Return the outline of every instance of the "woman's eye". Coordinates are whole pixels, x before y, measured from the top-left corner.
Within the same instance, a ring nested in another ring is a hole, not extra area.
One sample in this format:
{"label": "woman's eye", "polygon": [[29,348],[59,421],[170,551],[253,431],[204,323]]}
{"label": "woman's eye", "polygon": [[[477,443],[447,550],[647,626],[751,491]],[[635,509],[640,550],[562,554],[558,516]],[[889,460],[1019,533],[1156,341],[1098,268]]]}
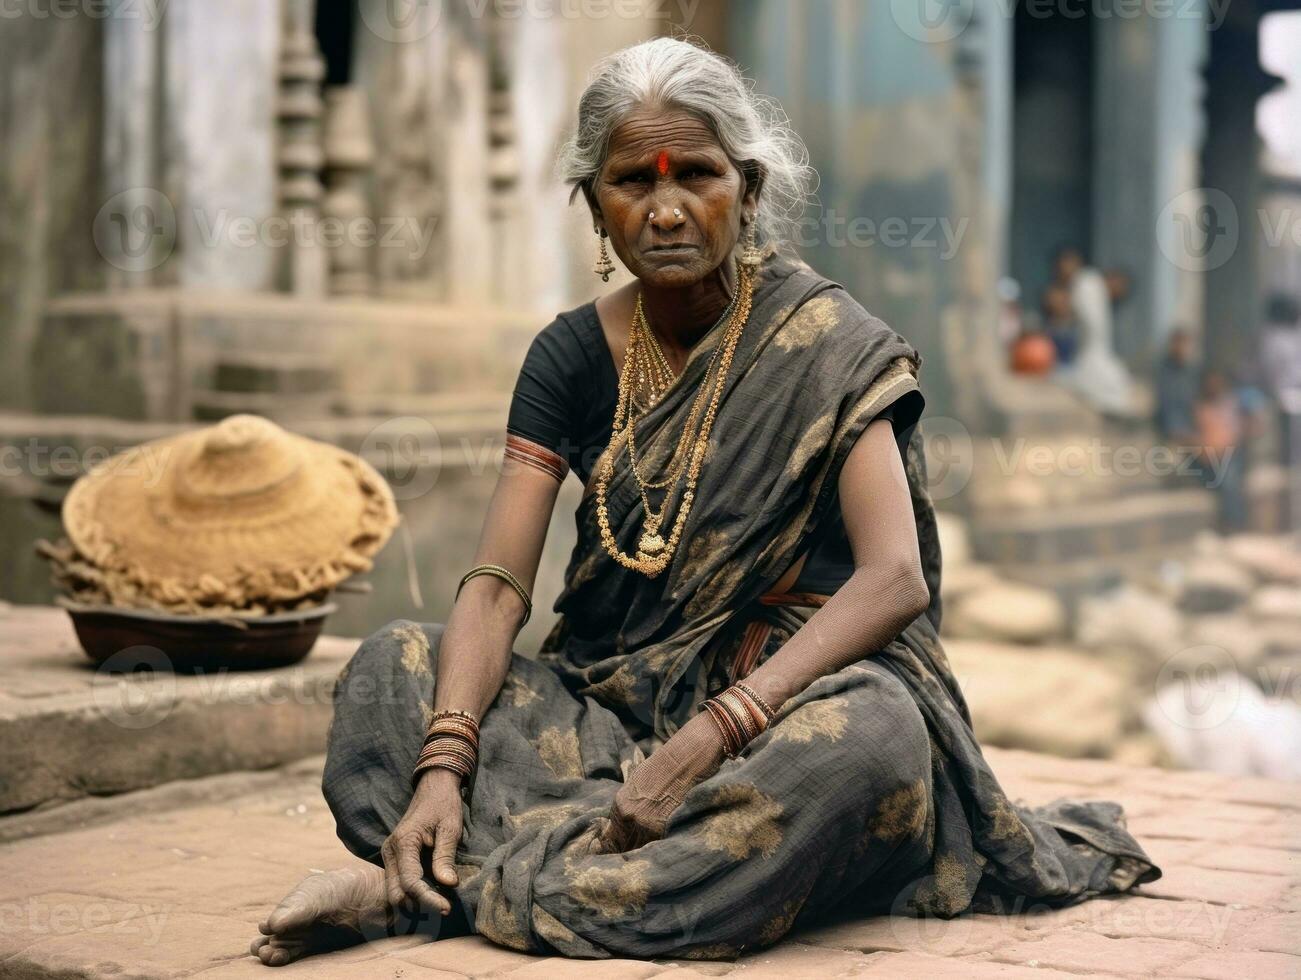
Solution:
{"label": "woman's eye", "polygon": [[622,176],[616,180],[617,184],[634,184],[645,183],[648,179],[645,174],[637,173]]}

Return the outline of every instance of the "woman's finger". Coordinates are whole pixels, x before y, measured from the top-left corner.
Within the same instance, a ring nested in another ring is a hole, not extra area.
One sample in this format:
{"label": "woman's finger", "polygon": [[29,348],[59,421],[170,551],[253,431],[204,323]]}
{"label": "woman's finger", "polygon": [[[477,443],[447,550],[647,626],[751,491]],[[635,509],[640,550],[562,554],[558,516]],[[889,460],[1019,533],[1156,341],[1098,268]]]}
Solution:
{"label": "woman's finger", "polygon": [[397,849],[394,838],[390,837],[385,843],[381,849],[385,878],[385,895],[389,906],[396,909],[402,903],[404,895],[398,876],[398,868]]}
{"label": "woman's finger", "polygon": [[397,858],[399,883],[403,894],[425,909],[436,909],[445,914],[452,909],[447,899],[439,894],[425,878],[421,862],[422,840],[413,834],[399,841]]}
{"label": "woman's finger", "polygon": [[433,876],[438,883],[452,888],[459,883],[459,876],[455,866],[455,853],[460,840],[461,828],[459,821],[449,819],[441,822],[436,829],[432,866]]}

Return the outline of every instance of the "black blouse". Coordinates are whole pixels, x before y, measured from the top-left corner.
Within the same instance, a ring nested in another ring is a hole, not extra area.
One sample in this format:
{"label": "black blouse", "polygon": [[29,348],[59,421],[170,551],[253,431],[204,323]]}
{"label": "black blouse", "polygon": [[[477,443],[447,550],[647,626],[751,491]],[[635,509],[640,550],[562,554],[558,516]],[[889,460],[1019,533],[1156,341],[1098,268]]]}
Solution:
{"label": "black blouse", "polygon": [[[618,394],[618,374],[593,301],[559,316],[536,336],[527,353],[512,396],[506,432],[546,448],[560,456],[586,487],[593,469],[610,439]],[[837,497],[811,547],[810,554],[789,592],[831,595],[849,578],[855,568]],[[874,417],[890,419],[902,454],[921,411],[922,399],[914,392],[893,402]]]}

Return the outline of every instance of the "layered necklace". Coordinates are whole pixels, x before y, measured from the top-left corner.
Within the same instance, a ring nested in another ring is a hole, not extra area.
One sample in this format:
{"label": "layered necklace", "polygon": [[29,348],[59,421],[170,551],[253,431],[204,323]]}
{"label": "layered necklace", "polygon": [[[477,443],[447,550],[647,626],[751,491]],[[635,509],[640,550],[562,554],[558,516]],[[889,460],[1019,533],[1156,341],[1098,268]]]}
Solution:
{"label": "layered necklace", "polygon": [[[677,379],[647,321],[640,293],[638,297],[620,376],[618,398],[610,443],[602,456],[596,484],[597,521],[606,552],[621,565],[654,578],[668,566],[679,543],[692,504],[719,403],[738,342],[749,318],[758,261],[752,247],[738,264],[737,286],[733,299],[714,327],[727,324],[710,358],[679,441],[666,465],[662,480],[647,480],[638,463],[634,424],[659,401]],[[611,532],[606,499],[607,485],[613,473],[619,439],[625,430],[630,469],[637,484],[645,514],[635,556],[622,553]],[[668,508],[685,470],[685,477],[680,504],[667,539],[662,534]],[[651,504],[648,490],[666,490],[658,511]]]}

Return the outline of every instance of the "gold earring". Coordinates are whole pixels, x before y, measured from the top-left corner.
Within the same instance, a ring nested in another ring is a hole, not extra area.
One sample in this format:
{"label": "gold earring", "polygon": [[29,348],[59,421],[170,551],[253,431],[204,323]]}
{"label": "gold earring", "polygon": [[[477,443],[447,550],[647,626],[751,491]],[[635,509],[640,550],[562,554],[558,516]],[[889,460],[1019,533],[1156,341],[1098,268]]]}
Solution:
{"label": "gold earring", "polygon": [[762,256],[757,243],[757,213],[749,222],[745,238],[745,246],[740,260],[741,264],[751,269],[755,269],[761,264]]}
{"label": "gold earring", "polygon": [[593,271],[602,278],[603,282],[609,282],[611,273],[615,270],[615,266],[610,257],[606,247],[606,234],[602,230],[598,235],[599,246],[597,259]]}

